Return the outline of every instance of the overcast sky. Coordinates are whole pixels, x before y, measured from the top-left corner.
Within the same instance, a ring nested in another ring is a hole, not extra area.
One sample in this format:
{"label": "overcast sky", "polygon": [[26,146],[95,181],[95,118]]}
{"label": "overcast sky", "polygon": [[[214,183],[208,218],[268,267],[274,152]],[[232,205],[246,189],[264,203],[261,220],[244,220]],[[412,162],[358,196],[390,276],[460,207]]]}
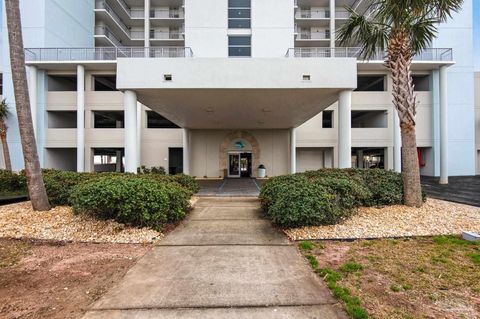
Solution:
{"label": "overcast sky", "polygon": [[473,0],[474,10],[474,16],[473,20],[474,26],[474,35],[475,55],[475,66],[477,71],[480,71],[480,0]]}

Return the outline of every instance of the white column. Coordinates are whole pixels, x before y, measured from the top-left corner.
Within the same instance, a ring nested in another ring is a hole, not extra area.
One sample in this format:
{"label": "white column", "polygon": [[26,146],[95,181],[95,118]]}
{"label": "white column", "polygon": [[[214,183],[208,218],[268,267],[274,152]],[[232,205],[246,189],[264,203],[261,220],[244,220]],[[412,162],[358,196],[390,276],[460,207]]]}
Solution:
{"label": "white column", "polygon": [[393,114],[394,122],[393,120],[394,132],[394,170],[397,172],[401,172],[401,144],[402,146],[401,137],[400,122],[397,111],[394,107],[393,109]]}
{"label": "white column", "polygon": [[143,109],[141,104],[137,102],[137,136],[136,134],[137,142],[137,167],[141,167],[141,137],[143,125],[142,124],[142,115]]}
{"label": "white column", "polygon": [[330,33],[330,48],[335,48],[336,44],[335,43],[335,39],[336,35],[335,32],[336,26],[335,28],[336,10],[336,5],[335,0],[331,0],[329,1],[330,13],[330,27],[329,25]]}
{"label": "white column", "polygon": [[135,92],[127,89],[124,93],[125,123],[124,138],[125,136],[125,172],[133,173],[137,172],[137,129],[137,96]]}
{"label": "white column", "polygon": [[338,110],[338,162],[339,168],[351,168],[351,102],[352,90],[345,90],[339,93]]}
{"label": "white column", "polygon": [[83,65],[78,65],[77,68],[77,172],[85,172],[85,69]]}
{"label": "white column", "polygon": [[440,69],[440,122],[440,184],[448,184],[448,98],[447,91],[448,87],[447,82],[447,67],[443,65]]}
{"label": "white column", "polygon": [[189,130],[186,128],[184,128],[183,131],[183,173],[187,175],[191,174],[190,173],[189,162],[189,147],[190,141]]}
{"label": "white column", "polygon": [[37,120],[38,94],[37,71],[37,67],[35,66],[30,66],[28,67],[29,73],[28,81],[29,91],[29,96],[31,109],[31,113],[34,131],[35,136],[37,136]]}
{"label": "white column", "polygon": [[291,128],[290,131],[290,172],[291,174],[295,174],[296,172],[296,130],[295,128]]}
{"label": "white column", "polygon": [[145,18],[144,25],[144,39],[145,37],[144,44],[145,48],[149,48],[150,46],[150,0],[145,0],[144,9],[144,20]]}

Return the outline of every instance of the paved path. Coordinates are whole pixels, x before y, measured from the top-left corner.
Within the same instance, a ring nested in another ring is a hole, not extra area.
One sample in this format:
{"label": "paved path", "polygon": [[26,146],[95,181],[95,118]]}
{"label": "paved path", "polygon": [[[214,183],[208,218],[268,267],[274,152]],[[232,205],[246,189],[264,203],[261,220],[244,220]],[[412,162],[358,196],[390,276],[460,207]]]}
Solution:
{"label": "paved path", "polygon": [[205,196],[209,197],[213,196],[220,197],[258,197],[261,187],[261,183],[255,179],[251,178],[244,178],[234,179],[236,178],[228,179],[229,178],[221,180],[198,180],[201,188],[197,195],[200,196]]}
{"label": "paved path", "polygon": [[480,176],[467,176],[449,177],[449,184],[445,185],[438,184],[439,178],[431,177],[422,177],[422,184],[424,189],[428,196],[444,200],[480,207]]}
{"label": "paved path", "polygon": [[315,275],[297,250],[282,233],[275,231],[267,220],[261,218],[258,200],[254,198],[201,198],[189,218],[164,239],[161,244],[148,253],[133,267],[120,282],[95,303],[83,319],[112,318],[116,319],[137,318],[230,318],[316,318],[331,319],[346,318],[333,299],[322,281]]}

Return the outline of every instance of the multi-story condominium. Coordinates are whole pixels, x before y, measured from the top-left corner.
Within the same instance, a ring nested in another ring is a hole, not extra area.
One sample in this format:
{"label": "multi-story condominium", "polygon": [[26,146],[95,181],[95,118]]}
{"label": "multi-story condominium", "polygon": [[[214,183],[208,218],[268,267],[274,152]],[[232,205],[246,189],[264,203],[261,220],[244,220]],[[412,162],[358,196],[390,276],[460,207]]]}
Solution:
{"label": "multi-story condominium", "polygon": [[[341,47],[336,40],[336,31],[349,17],[346,4],[367,15],[368,0],[66,0],[20,0],[30,97],[40,158],[43,167],[83,171],[125,170],[134,172],[138,166],[163,166],[171,173],[184,172],[199,177],[226,177],[257,176],[257,167],[264,164],[268,176],[327,167],[376,167],[401,170],[401,141],[397,116],[391,102],[392,81],[382,62],[383,51],[370,61],[359,60],[359,47]],[[462,10],[446,23],[439,26],[439,34],[432,47],[417,55],[412,66],[416,92],[418,96],[417,138],[421,174],[433,176],[474,175],[480,158],[480,144],[475,144],[474,74],[473,63],[472,0],[466,0]],[[2,31],[3,94],[12,107],[14,102],[8,56],[7,30],[4,16]],[[23,165],[16,119],[12,115],[8,138],[14,169],[21,169]]]}

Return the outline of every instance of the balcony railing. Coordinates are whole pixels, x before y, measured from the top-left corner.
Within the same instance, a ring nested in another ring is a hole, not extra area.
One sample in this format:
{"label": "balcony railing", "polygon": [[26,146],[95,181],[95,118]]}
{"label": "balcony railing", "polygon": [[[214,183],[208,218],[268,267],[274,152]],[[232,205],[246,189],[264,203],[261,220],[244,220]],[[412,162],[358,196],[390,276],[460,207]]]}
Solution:
{"label": "balcony railing", "polygon": [[347,12],[349,11],[342,9],[340,9],[335,11],[335,17],[338,19],[348,19],[350,16],[350,12]]}
{"label": "balcony railing", "polygon": [[296,37],[297,40],[321,40],[330,39],[330,32],[328,31],[318,31],[314,32],[308,31],[299,31]]}
{"label": "balcony railing", "polygon": [[145,16],[145,11],[144,9],[140,9],[136,8],[134,9],[130,9],[130,14],[131,18],[144,18]]}
{"label": "balcony railing", "polygon": [[[361,59],[361,48],[344,47],[334,48],[312,47],[298,47],[289,49],[286,54],[286,57],[301,58],[354,58]],[[453,62],[453,50],[450,48],[429,48],[414,56],[414,61],[428,61]],[[379,49],[370,60],[375,61],[382,61],[385,59],[386,53]]]}
{"label": "balcony railing", "polygon": [[95,48],[29,48],[25,49],[25,58],[27,62],[51,62],[62,61],[66,62],[73,61],[115,61],[119,58],[188,58],[193,57],[193,51],[188,47],[151,47],[147,48],[139,47],[99,47]]}
{"label": "balcony railing", "polygon": [[118,40],[107,26],[95,26],[95,35],[103,35],[109,39],[115,46],[122,46],[122,43]]}
{"label": "balcony railing", "polygon": [[96,2],[96,9],[102,9],[106,11],[117,23],[125,32],[125,33],[129,34],[129,29],[125,23],[123,21],[108,4],[106,1],[100,1]]}
{"label": "balcony railing", "polygon": [[151,32],[150,37],[151,39],[156,40],[183,40],[184,38],[184,36],[182,32],[175,32],[169,31],[171,32],[166,32],[154,31],[156,32]]}
{"label": "balcony railing", "polygon": [[184,13],[182,10],[164,9],[152,9],[150,12],[150,18],[159,19],[184,19]]}
{"label": "balcony railing", "polygon": [[145,37],[145,32],[143,31],[131,31],[129,32],[131,40],[143,40]]}
{"label": "balcony railing", "polygon": [[298,19],[329,19],[330,17],[330,11],[326,8],[323,10],[297,10],[295,14],[295,18]]}

